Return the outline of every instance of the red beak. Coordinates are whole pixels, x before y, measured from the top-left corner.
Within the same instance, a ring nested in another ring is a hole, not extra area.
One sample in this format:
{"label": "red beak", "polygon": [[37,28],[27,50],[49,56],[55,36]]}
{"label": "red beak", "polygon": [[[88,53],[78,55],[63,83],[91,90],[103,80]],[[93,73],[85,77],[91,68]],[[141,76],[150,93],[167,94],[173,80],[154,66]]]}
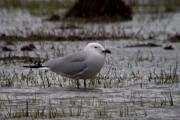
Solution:
{"label": "red beak", "polygon": [[108,49],[106,49],[102,52],[104,53],[111,54],[111,51]]}

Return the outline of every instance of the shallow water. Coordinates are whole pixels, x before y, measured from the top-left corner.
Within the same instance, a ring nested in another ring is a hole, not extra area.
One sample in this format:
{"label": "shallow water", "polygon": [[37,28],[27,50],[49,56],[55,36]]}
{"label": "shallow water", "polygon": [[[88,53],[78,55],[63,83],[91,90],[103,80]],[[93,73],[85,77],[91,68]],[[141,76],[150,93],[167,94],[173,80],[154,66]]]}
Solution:
{"label": "shallow water", "polygon": [[[77,89],[74,81],[66,78],[62,78],[60,75],[47,71],[34,69],[32,70],[21,67],[25,64],[29,64],[29,62],[23,63],[11,58],[5,61],[0,61],[1,66],[0,71],[1,76],[0,79],[1,83],[0,98],[0,106],[1,112],[0,117],[3,119],[14,119],[26,117],[26,110],[28,113],[28,118],[45,119],[53,118],[54,119],[131,119],[167,119],[165,120],[174,119],[179,119],[180,92],[179,83],[179,75],[180,71],[179,66],[179,56],[180,44],[172,44],[176,48],[173,50],[164,50],[163,47],[145,47],[125,48],[125,46],[139,43],[139,41],[133,40],[125,40],[115,41],[107,40],[105,41],[97,41],[112,50],[112,55],[108,56],[107,57],[106,63],[101,72],[96,79],[94,83],[89,81],[88,85],[89,89],[85,90],[83,88],[83,84],[81,83],[81,89]],[[1,57],[7,56],[11,53],[11,56],[29,56],[50,59],[81,50],[87,43],[87,41],[81,42],[33,42],[37,49],[29,52],[20,50],[20,47],[26,44],[30,44],[27,42],[15,42],[13,46],[15,50],[10,52],[1,52]]]}

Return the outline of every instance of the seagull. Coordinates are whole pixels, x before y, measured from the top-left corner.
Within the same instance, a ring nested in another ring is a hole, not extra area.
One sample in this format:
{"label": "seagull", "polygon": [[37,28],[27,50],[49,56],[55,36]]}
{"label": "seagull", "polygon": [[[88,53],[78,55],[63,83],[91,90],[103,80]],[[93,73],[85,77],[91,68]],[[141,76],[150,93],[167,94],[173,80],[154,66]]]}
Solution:
{"label": "seagull", "polygon": [[107,54],[111,54],[111,52],[110,50],[105,48],[100,44],[96,42],[92,42],[94,43],[88,43],[84,48],[84,49],[78,52],[73,53],[66,56],[61,57],[47,61],[43,63],[39,63],[34,65],[26,66],[23,67],[34,68],[44,68],[52,71],[63,76],[71,78],[76,80],[77,82],[77,88],[79,88],[79,79],[83,79],[84,81],[84,87],[86,90],[86,80],[95,76],[99,73],[105,62],[105,59]]}

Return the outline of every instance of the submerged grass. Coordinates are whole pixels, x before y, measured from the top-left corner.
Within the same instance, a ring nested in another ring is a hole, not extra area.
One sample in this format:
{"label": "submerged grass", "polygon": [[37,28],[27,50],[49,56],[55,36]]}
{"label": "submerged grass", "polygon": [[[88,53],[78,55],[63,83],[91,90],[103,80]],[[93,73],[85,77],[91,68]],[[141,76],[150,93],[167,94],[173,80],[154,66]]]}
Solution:
{"label": "submerged grass", "polygon": [[164,84],[175,84],[179,83],[179,75],[177,69],[178,64],[177,63],[175,67],[170,66],[170,69],[168,73],[166,70],[161,70],[160,73],[156,73],[154,70],[154,72],[149,74],[148,80],[151,81],[153,80],[155,83],[155,84],[159,85]]}

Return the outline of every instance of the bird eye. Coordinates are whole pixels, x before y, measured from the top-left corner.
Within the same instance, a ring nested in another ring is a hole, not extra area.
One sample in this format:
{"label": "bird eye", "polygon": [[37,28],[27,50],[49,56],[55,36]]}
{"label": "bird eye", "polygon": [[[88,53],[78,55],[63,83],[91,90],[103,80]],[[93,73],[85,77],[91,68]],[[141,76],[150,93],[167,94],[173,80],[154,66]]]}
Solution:
{"label": "bird eye", "polygon": [[96,46],[94,46],[94,48],[99,48]]}

